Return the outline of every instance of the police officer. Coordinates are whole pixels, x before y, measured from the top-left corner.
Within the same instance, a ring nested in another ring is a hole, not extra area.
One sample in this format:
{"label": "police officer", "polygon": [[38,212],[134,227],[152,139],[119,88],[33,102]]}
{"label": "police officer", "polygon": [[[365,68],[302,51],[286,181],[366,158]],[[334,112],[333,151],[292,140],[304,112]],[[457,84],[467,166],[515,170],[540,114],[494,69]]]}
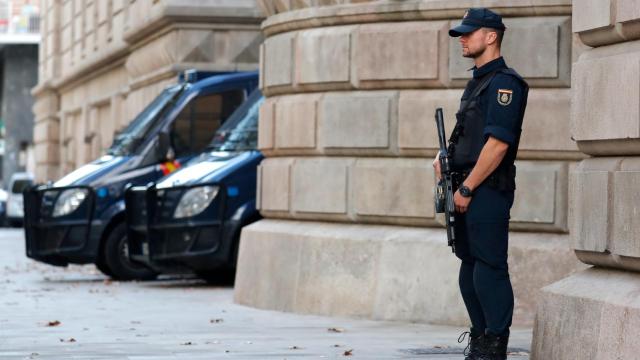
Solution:
{"label": "police officer", "polygon": [[[506,29],[499,14],[485,8],[472,8],[465,13],[462,23],[449,31],[450,36],[460,38],[463,56],[474,60],[473,77],[468,83],[463,94],[456,124],[449,141],[450,162],[454,172],[456,219],[456,255],[461,261],[459,276],[459,287],[472,324],[470,331],[462,334],[460,343],[468,333],[470,339],[467,360],[492,360],[505,359],[513,311],[514,301],[507,263],[508,237],[508,225],[515,187],[515,160],[519,143],[523,118],[527,101],[528,85],[513,69],[508,68],[500,53],[503,36]],[[439,160],[433,161],[437,176],[440,176]]]}

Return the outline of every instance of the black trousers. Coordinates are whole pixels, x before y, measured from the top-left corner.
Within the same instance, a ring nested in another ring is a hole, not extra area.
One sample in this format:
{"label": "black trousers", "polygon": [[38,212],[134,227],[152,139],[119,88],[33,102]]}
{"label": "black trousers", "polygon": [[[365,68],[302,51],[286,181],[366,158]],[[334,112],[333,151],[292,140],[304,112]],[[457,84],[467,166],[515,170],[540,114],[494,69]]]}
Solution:
{"label": "black trousers", "polygon": [[514,198],[514,191],[500,191],[486,185],[482,185],[477,188],[465,214],[456,214],[456,256],[462,261],[460,266],[459,281],[460,290],[472,324],[472,332],[476,334],[487,333],[499,336],[508,335],[512,321],[514,302],[513,292],[510,280],[507,261],[508,255],[508,228],[510,211]]}

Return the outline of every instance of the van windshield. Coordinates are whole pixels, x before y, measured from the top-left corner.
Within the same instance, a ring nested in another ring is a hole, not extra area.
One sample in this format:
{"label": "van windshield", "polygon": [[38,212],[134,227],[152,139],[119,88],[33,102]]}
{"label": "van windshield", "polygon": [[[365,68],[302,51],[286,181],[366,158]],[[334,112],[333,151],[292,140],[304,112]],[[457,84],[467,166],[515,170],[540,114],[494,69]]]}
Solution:
{"label": "van windshield", "polygon": [[242,104],[216,132],[214,137],[207,149],[214,151],[226,151],[231,152],[253,150],[257,148],[259,108],[264,99],[260,91],[256,89],[250,95],[243,105]]}
{"label": "van windshield", "polygon": [[122,132],[115,136],[112,146],[107,150],[107,154],[117,156],[127,155],[135,151],[137,147],[146,136],[148,132],[169,106],[168,105],[173,102],[184,87],[184,85],[175,85],[164,90],[141,112],[140,112]]}

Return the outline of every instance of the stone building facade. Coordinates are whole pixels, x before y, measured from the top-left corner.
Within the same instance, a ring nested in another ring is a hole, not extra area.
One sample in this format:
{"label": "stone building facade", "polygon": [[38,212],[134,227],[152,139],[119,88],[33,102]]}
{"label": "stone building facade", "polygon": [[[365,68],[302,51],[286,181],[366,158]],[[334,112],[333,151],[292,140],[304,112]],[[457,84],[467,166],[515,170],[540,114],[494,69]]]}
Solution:
{"label": "stone building facade", "polygon": [[259,148],[267,155],[259,170],[259,207],[265,219],[243,230],[235,292],[236,303],[277,310],[462,325],[468,322],[457,284],[459,261],[447,246],[441,219],[434,214],[433,197],[434,176],[431,164],[438,147],[434,117],[435,107],[444,107],[446,128],[451,131],[462,90],[469,78],[472,63],[462,58],[459,44],[446,33],[471,6],[489,6],[503,14],[508,28],[503,50],[507,63],[525,76],[531,87],[518,159],[517,196],[512,212],[509,262],[516,300],[514,325],[532,325],[541,288],[583,267],[570,250],[569,174],[585,156],[571,139],[571,65],[585,47],[572,33],[571,0],[350,1],[266,0],[260,2],[269,16],[261,26],[266,37],[261,53],[262,88],[267,97],[260,116]]}
{"label": "stone building facade", "polygon": [[254,70],[258,68],[259,48],[262,38],[259,24],[264,18],[255,0],[41,0],[42,18],[42,39],[39,57],[39,81],[33,92],[36,99],[34,110],[36,120],[34,134],[36,161],[36,176],[39,181],[56,179],[77,167],[98,157],[111,143],[114,133],[125,125],[167,85],[177,81],[177,74],[189,68],[212,71]]}

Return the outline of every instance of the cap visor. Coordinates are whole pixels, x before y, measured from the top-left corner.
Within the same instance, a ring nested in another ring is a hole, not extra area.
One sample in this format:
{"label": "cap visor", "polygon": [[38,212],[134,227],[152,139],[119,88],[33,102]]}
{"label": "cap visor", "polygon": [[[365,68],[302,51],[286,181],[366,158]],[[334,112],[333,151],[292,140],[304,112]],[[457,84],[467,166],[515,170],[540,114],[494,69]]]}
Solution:
{"label": "cap visor", "polygon": [[449,30],[449,36],[454,37],[458,37],[472,32],[480,28],[479,26],[465,25],[461,24],[461,25],[455,27]]}

